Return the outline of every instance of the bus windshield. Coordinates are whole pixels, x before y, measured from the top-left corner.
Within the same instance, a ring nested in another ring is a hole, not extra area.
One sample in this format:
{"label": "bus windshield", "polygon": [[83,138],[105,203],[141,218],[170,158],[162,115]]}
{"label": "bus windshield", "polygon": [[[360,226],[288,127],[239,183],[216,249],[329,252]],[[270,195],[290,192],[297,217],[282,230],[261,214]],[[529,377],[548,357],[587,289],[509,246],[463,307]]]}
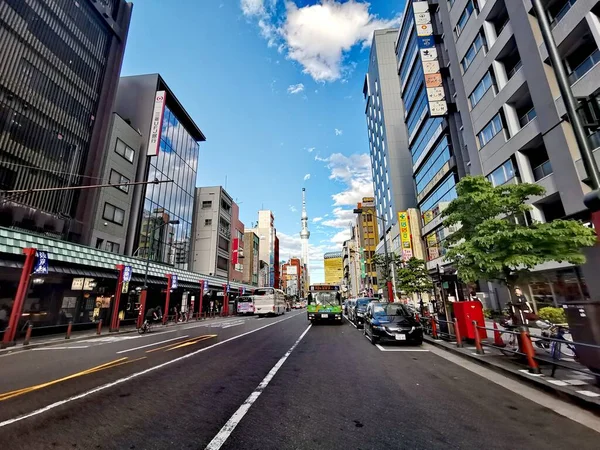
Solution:
{"label": "bus windshield", "polygon": [[331,291],[320,291],[312,293],[312,303],[318,305],[341,305],[341,300],[337,297],[337,292]]}
{"label": "bus windshield", "polygon": [[263,289],[258,289],[254,291],[254,295],[257,296],[261,296],[270,295],[274,293],[274,290],[271,288],[267,288]]}

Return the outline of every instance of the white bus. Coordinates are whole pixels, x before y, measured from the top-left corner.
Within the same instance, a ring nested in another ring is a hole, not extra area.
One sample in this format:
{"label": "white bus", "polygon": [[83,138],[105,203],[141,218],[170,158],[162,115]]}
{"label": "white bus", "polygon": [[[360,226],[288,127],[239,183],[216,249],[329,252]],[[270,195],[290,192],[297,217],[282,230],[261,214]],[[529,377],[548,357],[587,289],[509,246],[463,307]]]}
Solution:
{"label": "white bus", "polygon": [[285,295],[283,291],[279,289],[275,289],[270,287],[260,288],[255,290],[253,294],[255,313],[260,317],[267,315],[277,315],[284,314],[286,310],[286,304]]}

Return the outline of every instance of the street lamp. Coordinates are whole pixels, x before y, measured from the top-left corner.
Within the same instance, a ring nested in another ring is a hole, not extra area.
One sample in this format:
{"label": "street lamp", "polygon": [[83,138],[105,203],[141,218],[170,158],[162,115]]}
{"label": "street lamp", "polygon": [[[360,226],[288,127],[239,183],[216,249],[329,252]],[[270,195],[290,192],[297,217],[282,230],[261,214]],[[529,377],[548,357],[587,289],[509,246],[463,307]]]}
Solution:
{"label": "street lamp", "polygon": [[[143,318],[146,302],[148,283],[148,275],[150,259],[150,249],[153,243],[154,233],[159,230],[166,225],[177,225],[181,222],[178,220],[169,220],[171,221],[164,222],[151,230],[150,235],[153,238],[149,241],[147,237],[146,259],[144,275],[144,282],[140,296],[140,312],[138,318],[138,327],[142,326],[141,325],[141,319]],[[164,314],[168,313],[166,310]]]}
{"label": "street lamp", "polygon": [[[382,221],[383,231],[384,250],[386,263],[387,265],[390,261],[389,257],[387,244],[386,233],[386,221],[385,217],[380,217],[373,213],[374,217]],[[394,299],[392,283],[390,279],[386,280],[388,295],[388,301],[393,303]],[[362,214],[362,208],[357,208],[352,211],[356,214]],[[393,262],[391,265],[392,267],[390,271],[390,276],[393,269]]]}

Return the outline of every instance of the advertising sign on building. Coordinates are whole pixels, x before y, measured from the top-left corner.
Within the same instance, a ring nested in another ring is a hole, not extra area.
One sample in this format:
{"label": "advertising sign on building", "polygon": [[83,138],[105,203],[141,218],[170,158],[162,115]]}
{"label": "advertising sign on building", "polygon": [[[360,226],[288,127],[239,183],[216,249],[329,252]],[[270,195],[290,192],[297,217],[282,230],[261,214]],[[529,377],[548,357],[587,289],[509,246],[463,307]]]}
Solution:
{"label": "advertising sign on building", "polygon": [[410,259],[413,255],[410,226],[408,214],[406,211],[398,212],[398,219],[400,231],[400,237],[402,252],[402,256],[404,260]]}
{"label": "advertising sign on building", "polygon": [[178,276],[174,274],[173,274],[171,278],[171,289],[177,289],[178,287]]}
{"label": "advertising sign on building", "polygon": [[157,156],[159,152],[161,135],[166,92],[164,91],[156,91],[155,100],[149,137],[147,152],[147,156]]}
{"label": "advertising sign on building", "polygon": [[431,18],[429,11],[429,5],[427,1],[416,1],[412,3],[414,19],[418,35],[421,60],[427,89],[429,112],[431,117],[442,116],[448,113],[447,104],[445,100],[445,92],[443,87],[439,61],[433,35],[433,28]]}
{"label": "advertising sign on building", "polygon": [[286,275],[297,275],[297,266],[293,265],[287,265],[286,268]]}
{"label": "advertising sign on building", "polygon": [[132,273],[132,267],[130,266],[125,266],[123,272],[123,282],[129,282],[131,281]]}
{"label": "advertising sign on building", "polygon": [[208,291],[209,285],[207,280],[204,280],[203,285],[203,289],[206,293]]}
{"label": "advertising sign on building", "polygon": [[35,265],[33,271],[34,274],[48,274],[48,253],[45,251],[36,251],[36,260]]}

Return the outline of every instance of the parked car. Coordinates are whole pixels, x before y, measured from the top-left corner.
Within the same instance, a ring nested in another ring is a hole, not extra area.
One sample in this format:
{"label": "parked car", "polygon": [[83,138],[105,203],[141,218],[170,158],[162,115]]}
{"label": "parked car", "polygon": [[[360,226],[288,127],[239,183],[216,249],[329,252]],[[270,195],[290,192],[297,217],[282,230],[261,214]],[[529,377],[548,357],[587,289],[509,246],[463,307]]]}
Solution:
{"label": "parked car", "polygon": [[368,304],[373,301],[379,301],[375,298],[357,298],[353,303],[352,307],[350,308],[348,316],[351,321],[355,324],[357,328],[361,328],[364,324],[364,317],[367,310]]}
{"label": "parked car", "polygon": [[296,301],[293,306],[293,309],[302,309],[302,307],[303,307],[301,302],[300,301]]}
{"label": "parked car", "polygon": [[423,330],[421,324],[417,322],[414,316],[405,305],[398,303],[370,302],[367,308],[364,325],[364,334],[371,342],[374,345],[381,342],[405,342],[417,345],[421,345],[423,340]]}

